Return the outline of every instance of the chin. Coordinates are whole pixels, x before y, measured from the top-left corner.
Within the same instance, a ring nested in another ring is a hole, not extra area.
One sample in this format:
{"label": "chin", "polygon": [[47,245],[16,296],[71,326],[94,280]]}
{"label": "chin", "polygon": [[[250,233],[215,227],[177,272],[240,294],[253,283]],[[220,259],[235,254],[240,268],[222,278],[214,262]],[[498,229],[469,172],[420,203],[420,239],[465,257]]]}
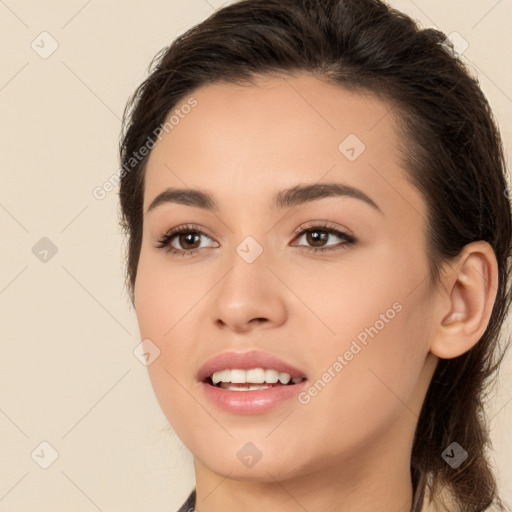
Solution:
{"label": "chin", "polygon": [[191,451],[198,462],[217,474],[231,479],[243,481],[272,482],[294,478],[305,472],[312,471],[312,464],[298,459],[296,450],[291,449],[293,445],[289,445],[290,450],[283,453],[282,446],[272,446],[268,440],[265,446],[261,442],[259,450],[249,443],[245,443],[238,440],[231,440],[223,444],[219,443],[213,451],[211,446],[193,447]]}

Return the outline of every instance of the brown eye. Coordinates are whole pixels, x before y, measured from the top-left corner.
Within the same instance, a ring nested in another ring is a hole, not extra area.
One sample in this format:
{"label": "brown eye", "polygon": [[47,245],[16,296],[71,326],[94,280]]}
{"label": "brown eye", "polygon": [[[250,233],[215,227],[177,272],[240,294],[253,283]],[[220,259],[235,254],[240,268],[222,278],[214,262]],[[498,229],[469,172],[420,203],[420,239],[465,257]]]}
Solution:
{"label": "brown eye", "polygon": [[[335,250],[341,246],[341,248],[352,245],[356,243],[356,239],[352,236],[337,229],[336,229],[329,225],[314,225],[302,230],[297,233],[299,238],[304,236],[309,247],[307,245],[299,244],[298,247],[306,247],[306,249],[316,252]],[[340,244],[332,245],[325,245],[331,235],[344,241]]]}
{"label": "brown eye", "polygon": [[[178,234],[177,239],[179,241],[179,245],[185,249],[189,248],[195,249],[199,240],[201,235],[195,232],[192,232],[188,233],[184,233]],[[191,244],[194,245],[192,248]]]}
{"label": "brown eye", "polygon": [[173,254],[188,255],[195,253],[201,250],[201,237],[211,238],[195,226],[191,225],[187,225],[172,229],[172,230],[162,236],[155,247],[157,248],[164,249],[165,251]]}
{"label": "brown eye", "polygon": [[[297,244],[297,246],[313,252],[318,252],[333,251],[345,248],[356,243],[356,239],[352,236],[329,225],[313,225],[295,233],[299,239],[304,236],[306,240],[306,245],[302,244]],[[184,256],[196,253],[202,249],[201,244],[201,237],[212,239],[194,225],[188,225],[172,229],[160,239],[155,247],[162,249],[171,254]],[[342,240],[342,243],[326,245],[331,236]]]}
{"label": "brown eye", "polygon": [[312,231],[310,230],[305,233],[306,235],[306,239],[308,243],[314,246],[318,246],[318,245],[322,246],[325,241],[329,239],[329,234],[324,231],[316,230]]}

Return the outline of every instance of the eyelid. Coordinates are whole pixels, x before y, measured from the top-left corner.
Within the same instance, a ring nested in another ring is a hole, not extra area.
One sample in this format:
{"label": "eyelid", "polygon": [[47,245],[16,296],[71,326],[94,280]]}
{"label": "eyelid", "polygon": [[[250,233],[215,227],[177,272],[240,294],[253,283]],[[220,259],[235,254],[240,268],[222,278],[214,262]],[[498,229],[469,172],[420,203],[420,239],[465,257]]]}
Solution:
{"label": "eyelid", "polygon": [[297,236],[305,231],[315,228],[322,229],[330,229],[341,232],[349,237],[356,238],[352,231],[347,228],[338,225],[329,221],[325,220],[317,220],[315,221],[309,221],[303,224],[296,229],[293,234]]}
{"label": "eyelid", "polygon": [[166,231],[163,235],[158,238],[157,243],[154,247],[172,255],[192,256],[197,252],[201,251],[205,248],[197,248],[190,250],[177,249],[171,246],[171,241],[174,237],[183,233],[193,232],[213,240],[213,236],[212,238],[204,227],[188,223],[187,224],[179,225]]}
{"label": "eyelid", "polygon": [[[349,229],[337,225],[329,221],[321,220],[310,221],[294,230],[294,240],[298,237],[302,237],[308,232],[316,230],[326,232],[344,240],[341,244],[332,246],[318,247],[303,245],[292,245],[292,247],[300,247],[311,253],[322,253],[335,252],[341,250],[358,242],[358,240]],[[213,239],[203,227],[193,224],[186,224],[177,226],[167,231],[159,238],[158,243],[155,247],[163,250],[174,255],[191,256],[206,249],[204,248],[196,248],[189,250],[173,248],[170,244],[171,240],[178,235],[192,232]]]}
{"label": "eyelid", "polygon": [[337,225],[328,221],[310,221],[296,229],[294,233],[298,239],[304,236],[309,232],[321,231],[337,237],[344,241],[338,244],[319,247],[295,244],[291,246],[298,247],[307,252],[315,254],[326,254],[339,252],[357,244],[359,240],[353,235],[351,230]]}

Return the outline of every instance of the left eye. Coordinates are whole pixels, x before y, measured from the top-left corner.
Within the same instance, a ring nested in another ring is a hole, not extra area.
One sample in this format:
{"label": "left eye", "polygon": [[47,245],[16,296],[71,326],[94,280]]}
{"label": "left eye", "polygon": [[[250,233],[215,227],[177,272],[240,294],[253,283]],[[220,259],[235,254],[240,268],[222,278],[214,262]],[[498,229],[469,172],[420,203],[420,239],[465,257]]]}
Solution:
{"label": "left eye", "polygon": [[[319,225],[317,226],[312,226],[301,230],[298,234],[300,238],[305,237],[308,243],[313,244],[322,243],[328,240],[331,235],[344,241],[341,245],[346,247],[354,244],[356,240],[354,237],[348,234],[328,225]],[[335,250],[337,250],[331,246],[325,246],[319,247],[314,245],[311,247],[306,247],[306,249],[316,252]],[[304,247],[304,246],[299,244],[299,246]]]}
{"label": "left eye", "polygon": [[[172,229],[162,237],[158,242],[157,248],[162,249],[169,253],[183,256],[195,253],[205,246],[197,246],[201,236],[209,237],[197,227],[192,225],[188,225]],[[332,235],[344,241],[340,245],[344,247],[350,246],[356,243],[356,239],[351,235],[328,225],[313,225],[301,230],[296,231],[295,234],[299,239],[305,236],[308,243],[313,244],[322,244]],[[305,247],[307,251],[317,252],[337,250],[329,246],[322,246],[320,247],[313,245],[309,247],[299,243],[297,247]],[[175,247],[174,243],[176,240],[184,249]]]}

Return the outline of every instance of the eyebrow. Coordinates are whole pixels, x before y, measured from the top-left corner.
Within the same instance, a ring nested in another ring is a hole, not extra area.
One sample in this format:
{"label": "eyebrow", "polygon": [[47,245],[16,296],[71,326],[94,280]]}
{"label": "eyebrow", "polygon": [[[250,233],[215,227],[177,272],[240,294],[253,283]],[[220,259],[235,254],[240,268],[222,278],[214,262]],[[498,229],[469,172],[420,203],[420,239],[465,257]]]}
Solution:
{"label": "eyebrow", "polygon": [[[382,211],[379,207],[369,196],[359,189],[345,184],[332,182],[330,183],[304,184],[294,186],[292,188],[280,191],[275,195],[271,204],[271,208],[288,208],[306,203],[323,198],[344,196],[354,198],[364,202],[383,215]],[[180,204],[199,208],[214,212],[219,212],[219,206],[212,195],[204,191],[195,189],[183,188],[171,188],[166,189],[155,197],[147,209],[146,214],[163,204],[172,203]]]}

